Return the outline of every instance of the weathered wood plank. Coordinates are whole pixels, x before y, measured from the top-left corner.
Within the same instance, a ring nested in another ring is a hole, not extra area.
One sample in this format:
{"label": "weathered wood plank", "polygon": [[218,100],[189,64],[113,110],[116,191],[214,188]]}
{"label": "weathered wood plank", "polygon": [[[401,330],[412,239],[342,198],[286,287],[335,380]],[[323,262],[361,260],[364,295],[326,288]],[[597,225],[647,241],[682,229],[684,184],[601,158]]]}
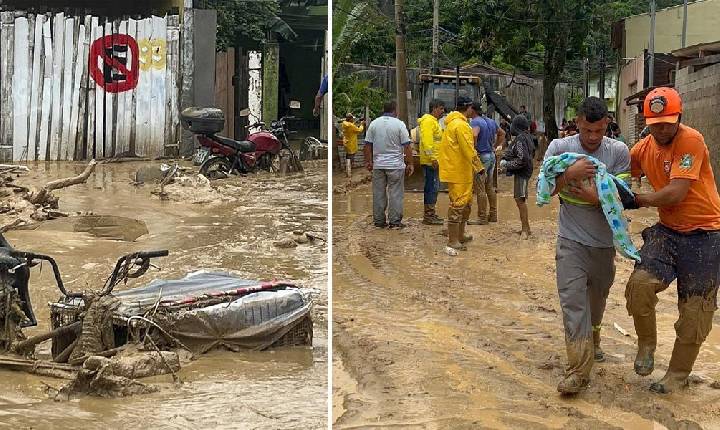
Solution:
{"label": "weathered wood plank", "polygon": [[[72,121],[72,101],[74,77],[74,67],[73,69],[76,42],[74,37],[75,17],[70,17],[65,20],[63,62],[63,72],[62,108],[63,114],[61,124],[62,124],[59,154],[59,160],[70,160],[70,132],[72,128],[71,119]],[[72,151],[75,151],[73,146]]]}
{"label": "weathered wood plank", "polygon": [[168,17],[168,64],[166,76],[167,110],[168,114],[166,118],[166,145],[165,155],[178,155],[176,146],[169,150],[167,146],[172,145],[177,145],[179,140],[178,130],[179,124],[179,80],[178,82],[180,59],[180,44],[179,17],[176,15]]}
{"label": "weathered wood plank", "polygon": [[150,130],[151,100],[151,78],[150,73],[151,65],[151,46],[149,38],[151,37],[152,29],[152,19],[144,19],[138,22],[137,39],[139,47],[139,58],[140,68],[139,81],[136,90],[136,103],[135,107],[136,129],[136,154],[140,156],[144,156],[148,155],[149,140],[151,135]]}
{"label": "weathered wood plank", "polygon": [[[88,52],[88,58],[87,62],[88,66],[88,76],[87,80],[88,90],[88,99],[87,114],[88,118],[87,123],[87,132],[86,159],[91,159],[96,158],[95,151],[96,104],[96,84],[89,72],[89,68],[93,65]],[[99,21],[97,17],[91,17],[89,43],[89,47],[98,37],[98,25]]]}
{"label": "weathered wood plank", "polygon": [[148,156],[154,157],[158,157],[164,154],[164,147],[165,143],[164,128],[166,111],[165,110],[165,87],[167,60],[167,22],[165,17],[162,18],[154,16],[152,18],[153,33],[152,54],[152,64],[151,73],[152,77],[151,114],[151,146],[148,152]]}
{"label": "weathered wood plank", "polygon": [[44,65],[43,63],[43,82],[41,106],[40,121],[40,126],[38,152],[38,160],[43,161],[49,159],[49,141],[51,138],[50,129],[51,131],[51,104],[54,90],[53,71],[54,59],[52,41],[52,21],[49,16],[45,21],[43,25]]}
{"label": "weathered wood plank", "polygon": [[29,104],[31,85],[29,57],[29,23],[27,17],[18,17],[15,21],[15,32],[13,54],[13,103],[12,107],[13,111],[13,161],[27,160]]}
{"label": "weathered wood plank", "polygon": [[30,109],[28,147],[28,160],[36,161],[39,147],[38,136],[40,131],[41,109],[41,95],[43,91],[43,74],[44,48],[43,29],[45,22],[45,15],[36,15],[35,20],[33,39],[32,76],[32,83],[30,103]]}
{"label": "weathered wood plank", "polygon": [[[116,155],[129,152],[130,118],[129,114],[132,95],[132,91],[124,91],[118,94],[118,108],[117,119],[116,142]],[[119,25],[118,34],[125,35],[129,35],[130,25],[129,20],[123,20]],[[132,54],[129,46],[126,51],[117,53],[119,57],[124,57],[128,68],[131,68]]]}
{"label": "weathered wood plank", "polygon": [[[129,103],[126,107],[126,119],[129,131],[128,144],[128,151],[132,154],[137,154],[136,145],[136,135],[137,131],[136,114],[137,87],[129,92]],[[138,42],[138,32],[139,22],[138,20],[130,19],[128,23],[128,34]],[[136,61],[132,57],[130,61]]]}
{"label": "weathered wood plank", "polygon": [[[106,158],[113,157],[113,142],[114,128],[113,105],[115,97],[113,93],[105,91],[105,126],[104,131],[105,135],[104,140],[104,154]],[[114,35],[113,21],[108,21],[105,25],[105,37]],[[110,73],[112,76],[112,69]]]}
{"label": "weathered wood plank", "polygon": [[84,59],[85,39],[85,25],[79,22],[83,21],[78,17],[76,20],[76,43],[73,61],[73,66],[74,70],[73,75],[71,116],[67,155],[69,160],[76,160],[79,152],[77,138],[80,120],[80,96],[82,75],[87,63]]}
{"label": "weathered wood plank", "polygon": [[53,93],[51,105],[52,105],[52,120],[50,140],[49,159],[55,161],[59,159],[62,127],[62,118],[63,114],[62,110],[63,70],[63,56],[65,45],[64,41],[65,29],[65,19],[63,13],[58,13],[55,17],[54,23],[53,44]]}
{"label": "weathered wood plank", "polygon": [[[95,157],[100,159],[105,157],[105,92],[103,87],[98,82],[94,82],[95,94],[96,99],[95,104],[96,113],[95,114]],[[106,25],[98,19],[96,33],[93,39],[96,40],[104,37]],[[94,57],[92,67],[101,67],[99,60]]]}
{"label": "weathered wood plank", "polygon": [[7,161],[13,160],[13,113],[12,109],[13,99],[13,76],[14,46],[14,17],[12,12],[0,12],[0,81],[2,85],[0,89],[0,159]]}
{"label": "weathered wood plank", "polygon": [[89,92],[88,81],[88,66],[89,44],[91,42],[92,18],[90,15],[86,15],[81,30],[82,44],[79,48],[77,63],[81,69],[79,101],[79,113],[76,144],[76,159],[87,159],[87,138],[86,134],[88,119],[88,96]]}

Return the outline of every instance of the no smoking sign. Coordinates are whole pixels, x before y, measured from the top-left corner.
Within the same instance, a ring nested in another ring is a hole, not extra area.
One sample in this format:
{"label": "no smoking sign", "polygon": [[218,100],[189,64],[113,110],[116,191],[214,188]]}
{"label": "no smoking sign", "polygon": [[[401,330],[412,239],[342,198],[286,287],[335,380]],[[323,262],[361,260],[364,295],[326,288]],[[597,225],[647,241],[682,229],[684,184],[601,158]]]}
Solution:
{"label": "no smoking sign", "polygon": [[102,37],[94,41],[90,48],[89,61],[89,72],[94,81],[107,92],[118,93],[133,90],[137,86],[139,78],[139,50],[137,41],[130,36],[121,34],[114,34]]}

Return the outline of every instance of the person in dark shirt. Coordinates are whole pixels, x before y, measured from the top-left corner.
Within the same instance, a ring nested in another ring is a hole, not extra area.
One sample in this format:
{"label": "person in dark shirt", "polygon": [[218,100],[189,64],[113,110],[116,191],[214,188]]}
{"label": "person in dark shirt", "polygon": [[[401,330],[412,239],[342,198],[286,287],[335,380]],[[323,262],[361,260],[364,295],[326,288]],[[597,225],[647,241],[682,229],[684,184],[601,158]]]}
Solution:
{"label": "person in dark shirt", "polygon": [[529,222],[528,207],[526,202],[529,192],[529,182],[533,172],[533,162],[535,146],[529,130],[530,125],[527,119],[524,115],[520,114],[513,119],[510,130],[511,135],[515,136],[505,152],[499,167],[508,174],[514,176],[514,196],[519,212],[522,229],[520,233],[523,239],[528,239],[531,234]]}

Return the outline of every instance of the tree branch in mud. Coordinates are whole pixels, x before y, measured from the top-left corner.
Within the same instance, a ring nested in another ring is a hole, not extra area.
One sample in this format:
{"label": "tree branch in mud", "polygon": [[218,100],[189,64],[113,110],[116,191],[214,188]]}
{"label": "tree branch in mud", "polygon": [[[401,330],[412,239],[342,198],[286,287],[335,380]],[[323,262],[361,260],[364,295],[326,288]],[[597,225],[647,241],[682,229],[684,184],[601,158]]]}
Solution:
{"label": "tree branch in mud", "polygon": [[85,169],[82,174],[74,177],[60,179],[50,182],[36,193],[29,196],[28,199],[31,203],[42,205],[52,201],[53,199],[51,192],[55,190],[68,187],[86,182],[91,173],[94,171],[97,164],[96,160],[92,159]]}

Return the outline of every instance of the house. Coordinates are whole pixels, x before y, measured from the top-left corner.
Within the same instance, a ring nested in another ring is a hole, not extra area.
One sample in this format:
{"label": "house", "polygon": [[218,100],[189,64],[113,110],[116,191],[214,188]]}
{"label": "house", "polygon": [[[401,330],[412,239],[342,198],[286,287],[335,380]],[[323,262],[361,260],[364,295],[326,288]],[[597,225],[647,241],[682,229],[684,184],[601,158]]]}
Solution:
{"label": "house", "polygon": [[[629,106],[624,102],[640,94],[649,86],[649,62],[650,14],[646,13],[625,18],[613,26],[612,44],[619,54],[618,107],[617,118],[622,132],[629,141],[634,141],[644,125],[634,104]],[[654,46],[655,51],[653,81],[654,86],[674,84],[677,59],[670,53],[682,47],[683,5],[656,10]],[[687,23],[686,46],[712,42],[720,40],[720,26],[717,25],[720,14],[720,0],[700,0],[687,4]]]}
{"label": "house", "polygon": [[204,95],[213,93],[214,76],[204,73],[202,65],[214,60],[215,15],[213,11],[195,10],[191,0],[129,0],[122,2],[104,0],[1,0],[0,6],[0,159],[16,161],[65,161],[133,155],[155,158],[191,152],[192,148],[182,143],[179,116],[181,106],[200,104]]}

